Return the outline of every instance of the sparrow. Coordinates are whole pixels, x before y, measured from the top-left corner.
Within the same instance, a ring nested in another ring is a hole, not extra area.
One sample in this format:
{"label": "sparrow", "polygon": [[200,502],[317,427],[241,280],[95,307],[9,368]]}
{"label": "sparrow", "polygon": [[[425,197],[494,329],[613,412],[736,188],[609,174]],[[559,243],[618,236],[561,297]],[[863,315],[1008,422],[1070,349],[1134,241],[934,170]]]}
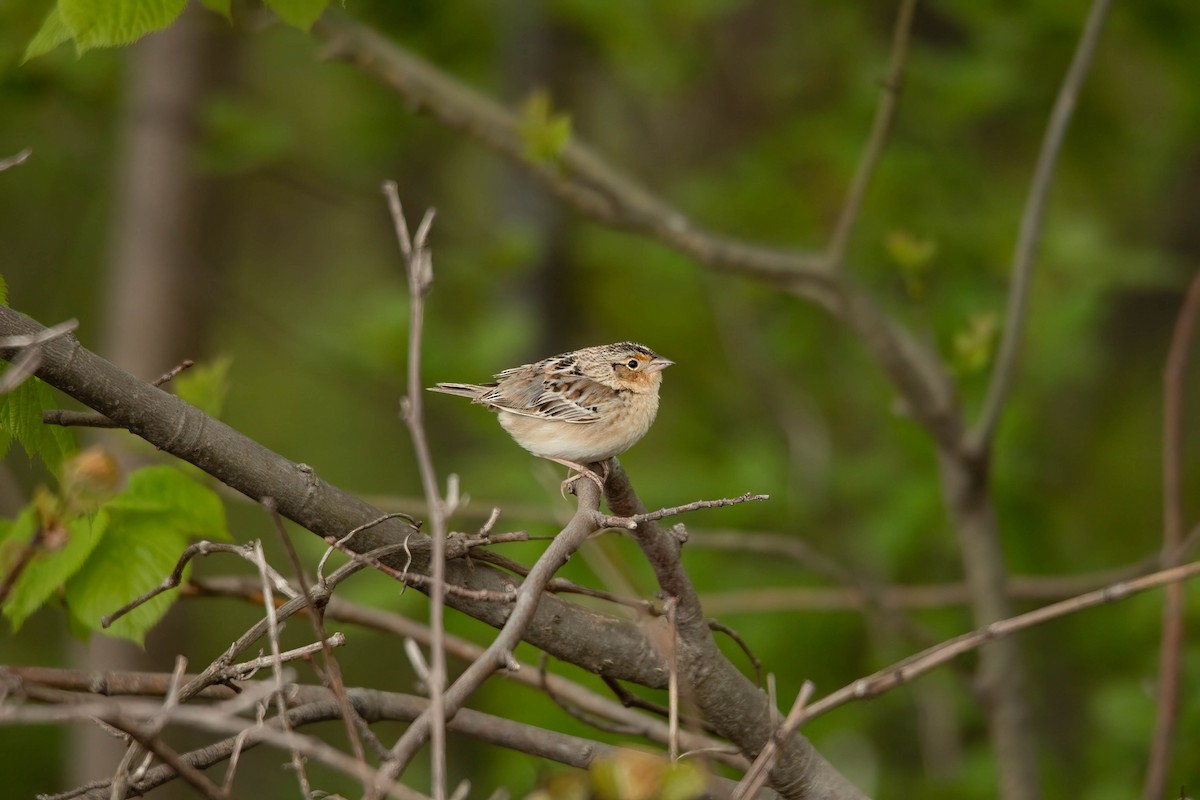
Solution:
{"label": "sparrow", "polygon": [[[602,491],[610,469],[608,459],[626,452],[647,433],[657,414],[663,370],[675,363],[639,343],[621,342],[573,351],[498,372],[492,382],[479,384],[439,383],[428,390],[461,396],[497,412],[500,424],[519,445],[534,455],[563,465],[578,472],[563,482],[562,489],[584,476],[593,481]],[[599,476],[586,465],[600,462],[603,474]]]}

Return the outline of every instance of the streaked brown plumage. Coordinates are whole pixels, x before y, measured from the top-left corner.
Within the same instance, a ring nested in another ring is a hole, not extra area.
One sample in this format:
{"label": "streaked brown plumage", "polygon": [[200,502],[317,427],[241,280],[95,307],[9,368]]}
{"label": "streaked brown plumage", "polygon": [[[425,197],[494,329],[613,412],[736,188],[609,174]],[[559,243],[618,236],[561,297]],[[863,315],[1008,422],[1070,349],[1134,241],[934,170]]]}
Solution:
{"label": "streaked brown plumage", "polygon": [[623,342],[558,355],[497,373],[494,382],[483,384],[440,383],[429,390],[466,397],[497,412],[501,425],[521,447],[536,455],[580,471],[563,485],[585,475],[603,488],[603,479],[586,468],[589,463],[601,462],[606,478],[609,458],[625,452],[646,434],[656,415],[663,370],[674,363],[637,343]]}

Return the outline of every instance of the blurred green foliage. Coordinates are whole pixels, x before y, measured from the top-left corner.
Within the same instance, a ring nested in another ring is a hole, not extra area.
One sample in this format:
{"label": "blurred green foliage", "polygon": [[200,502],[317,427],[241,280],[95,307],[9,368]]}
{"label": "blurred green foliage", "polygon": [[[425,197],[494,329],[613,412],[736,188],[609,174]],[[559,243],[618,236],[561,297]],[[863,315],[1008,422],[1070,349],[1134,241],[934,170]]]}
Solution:
{"label": "blurred green foliage", "polygon": [[[859,344],[820,311],[771,289],[705,270],[662,246],[594,225],[556,207],[487,152],[420,116],[350,67],[323,62],[305,34],[283,25],[249,33],[237,3],[231,24],[210,13],[224,82],[202,103],[195,167],[213,196],[195,292],[207,309],[200,362],[232,355],[224,419],[250,436],[366,497],[414,497],[421,487],[397,410],[404,371],[407,312],[400,262],[378,183],[393,177],[412,216],[433,205],[435,286],[426,310],[424,380],[472,380],[550,353],[621,339],[641,340],[678,362],[666,375],[660,420],[623,462],[649,507],[756,490],[773,500],[693,516],[689,527],[768,531],[794,538],[880,582],[927,584],[961,579],[957,546],[941,505],[935,454]],[[1114,8],[1055,175],[1016,385],[997,440],[994,478],[1008,563],[1016,574],[1084,574],[1134,562],[1160,547],[1161,370],[1182,287],[1199,262],[1194,210],[1200,197],[1200,16],[1188,0],[1149,0]],[[866,138],[887,56],[894,4],[685,0],[665,2],[399,3],[347,2],[347,10],[515,109],[532,96],[552,97],[534,126],[539,149],[578,136],[709,228],[783,247],[823,246]],[[900,110],[853,239],[846,268],[942,353],[970,410],[979,406],[1006,297],[1008,264],[1040,137],[1088,4],[932,1],[919,5]],[[98,348],[104,319],[128,50],[92,51],[80,60],[68,47],[19,64],[51,4],[2,0],[0,21],[0,157],[32,146],[29,162],[0,175],[1,266],[15,307],[47,324],[77,316],[83,342]],[[1138,791],[1151,734],[1161,601],[1152,595],[1055,622],[1025,634],[1048,797],[1129,797]],[[946,670],[913,687],[837,711],[806,728],[821,750],[870,793],[901,797],[994,797],[996,774],[981,715],[964,671]],[[854,613],[807,609],[723,614],[777,678],[784,706],[808,678],[824,693],[972,624],[963,607],[914,612],[915,639]],[[438,469],[458,474],[473,502],[453,526],[469,530],[499,504],[502,525],[548,536],[569,508],[556,494],[561,472],[516,449],[487,413],[431,397],[425,406]],[[686,547],[686,565],[703,593],[830,583],[800,563]],[[559,768],[453,738],[451,778],[470,777],[481,797],[502,784],[520,796]],[[340,661],[350,683],[408,691],[415,681],[397,643],[352,629]],[[617,572],[641,597],[654,595],[653,577],[631,543],[611,535],[592,544],[562,574],[598,586]],[[0,751],[25,753],[14,795],[67,789],[57,733],[0,731]],[[497,679],[473,700],[473,707],[581,735],[619,741],[570,718],[542,695]],[[215,657],[254,615],[226,600],[222,613],[181,603],[176,624],[189,625],[193,665]],[[59,620],[39,617],[2,641],[6,661],[65,663]],[[1200,700],[1184,685],[1173,786],[1200,781]],[[360,576],[346,588],[356,599],[424,617],[424,599],[378,576]],[[231,503],[230,526],[239,540],[273,537],[259,509]],[[261,757],[264,797],[279,797],[276,756]],[[1197,437],[1188,437],[1185,497],[1196,497]],[[14,453],[8,466],[29,493],[41,477]],[[488,628],[452,613],[453,632],[487,642]],[[540,549],[534,542],[504,552],[528,564]],[[1186,645],[1185,675],[1200,669],[1200,648]],[[324,545],[297,534],[310,564]],[[323,789],[355,788],[314,769]],[[935,710],[947,728],[936,738],[926,725]],[[593,676],[550,666],[602,690]],[[207,574],[245,566],[204,563]]]}

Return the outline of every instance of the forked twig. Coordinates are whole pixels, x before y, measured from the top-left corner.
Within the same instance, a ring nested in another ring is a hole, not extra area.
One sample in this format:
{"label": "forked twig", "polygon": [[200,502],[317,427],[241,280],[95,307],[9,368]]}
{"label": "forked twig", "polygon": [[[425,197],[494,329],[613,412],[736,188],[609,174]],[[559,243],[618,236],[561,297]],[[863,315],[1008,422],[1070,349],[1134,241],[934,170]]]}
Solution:
{"label": "forked twig", "polygon": [[443,695],[447,686],[444,639],[445,557],[446,519],[450,511],[440,493],[424,427],[421,372],[424,300],[433,283],[432,259],[428,245],[428,237],[435,215],[433,208],[427,211],[411,238],[395,181],[385,181],[383,186],[406,269],[409,291],[409,313],[407,391],[402,401],[402,416],[409,430],[429,511],[432,546],[430,570],[430,625],[432,633],[429,685],[431,726],[432,787],[434,800],[446,798],[446,744],[445,737],[446,715]]}
{"label": "forked twig", "polygon": [[[214,553],[225,553],[234,554],[255,564],[254,543],[239,545],[201,541],[189,545],[181,555],[171,573],[157,586],[126,604],[112,613],[101,618],[102,627],[107,628],[120,618],[161,594],[179,586],[186,566],[193,558]],[[268,565],[264,565],[265,570],[275,590],[291,598],[298,595],[283,578]]]}
{"label": "forked twig", "polygon": [[[270,666],[273,674],[275,689],[273,693],[278,714],[277,718],[289,743],[293,766],[304,798],[311,797],[312,791],[302,755],[293,741],[294,737],[289,721],[283,674],[277,614],[266,559],[260,542],[255,540],[253,550],[254,560],[259,568],[264,601],[264,608],[268,622],[267,633],[272,657]],[[310,601],[306,593],[304,600]]]}

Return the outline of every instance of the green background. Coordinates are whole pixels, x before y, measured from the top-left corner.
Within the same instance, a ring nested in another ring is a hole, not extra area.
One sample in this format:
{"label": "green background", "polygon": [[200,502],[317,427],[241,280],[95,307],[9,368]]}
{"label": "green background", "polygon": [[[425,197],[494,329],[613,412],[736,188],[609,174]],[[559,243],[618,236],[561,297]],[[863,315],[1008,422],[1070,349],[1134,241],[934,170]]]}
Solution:
{"label": "green background", "polygon": [[[212,29],[211,89],[196,101],[194,168],[206,195],[189,291],[201,310],[187,358],[233,357],[224,420],[345,489],[402,508],[421,488],[396,400],[403,391],[408,297],[379,182],[393,178],[412,217],[433,205],[435,287],[426,308],[424,381],[472,380],[551,353],[623,339],[642,341],[678,363],[666,373],[659,421],[622,461],[649,507],[758,491],[771,501],[689,517],[693,529],[745,529],[793,537],[878,583],[931,584],[961,580],[957,543],[941,505],[934,452],[858,342],[819,309],[760,285],[710,272],[662,246],[585,221],[480,147],[416,114],[361,72],[319,58],[320,47],[302,32],[280,25],[232,26],[209,12],[189,22]],[[1049,206],[1019,371],[995,448],[994,481],[1007,560],[1014,575],[1080,574],[1121,567],[1161,546],[1161,371],[1183,288],[1200,262],[1196,209],[1200,206],[1200,15],[1187,0],[1151,0],[1114,8],[1064,149]],[[766,244],[817,249],[825,243],[866,138],[888,57],[892,3],[560,0],[543,3],[347,2],[346,10],[514,109],[542,88],[578,135],[702,225]],[[900,111],[848,254],[847,269],[947,359],[968,409],[978,409],[990,362],[989,327],[1003,317],[1011,252],[1038,145],[1088,4],[927,2],[918,8]],[[30,161],[0,175],[0,265],[14,307],[49,325],[76,316],[82,342],[98,350],[110,301],[115,202],[124,176],[118,148],[128,112],[130,48],[75,54],[69,45],[21,66],[21,55],[49,5],[2,0],[0,21],[0,157],[32,146]],[[1161,596],[1150,595],[1044,625],[1023,635],[1047,797],[1119,798],[1139,792],[1153,723]],[[807,678],[824,694],[919,648],[972,627],[964,607],[914,611],[915,638],[851,611],[751,609],[739,590],[831,584],[804,565],[775,557],[686,548],[684,561],[703,594],[776,676],[783,706]],[[994,797],[995,777],[982,714],[969,690],[970,657],[909,687],[835,711],[806,728],[820,750],[869,793],[895,797]],[[427,396],[428,424],[438,471],[457,474],[472,503],[453,527],[470,530],[494,504],[505,510],[499,526],[548,536],[571,507],[556,494],[562,472],[512,445],[490,415],[453,398]],[[69,789],[64,729],[0,729],[0,758],[12,796]],[[450,776],[472,778],[474,798],[506,785],[519,797],[555,766],[454,738]],[[170,618],[195,667],[216,656],[254,616],[232,601],[187,601]],[[415,680],[399,642],[352,629],[341,659],[348,683],[411,692]],[[71,664],[73,652],[62,613],[49,608],[0,642],[4,663]],[[471,706],[540,725],[613,741],[569,718],[544,696],[494,678]],[[606,535],[562,573],[575,581],[603,586],[606,559],[642,597],[657,590],[632,541]],[[1187,648],[1172,786],[1200,784],[1199,648]],[[378,576],[360,576],[346,590],[357,598],[423,618],[425,599]],[[268,796],[295,796],[277,752],[255,754],[243,768]],[[230,499],[230,531],[277,547],[268,521],[254,506]],[[1185,520],[1194,519],[1197,448],[1192,434],[1185,445]],[[13,453],[9,481],[25,492],[48,477]],[[450,613],[451,630],[486,643],[488,628]],[[352,792],[354,784],[313,767],[323,789]],[[504,545],[505,554],[531,564],[540,547]],[[249,569],[210,559],[202,575]],[[322,550],[298,533],[311,564]],[[1195,412],[1195,381],[1189,381],[1185,412]]]}

